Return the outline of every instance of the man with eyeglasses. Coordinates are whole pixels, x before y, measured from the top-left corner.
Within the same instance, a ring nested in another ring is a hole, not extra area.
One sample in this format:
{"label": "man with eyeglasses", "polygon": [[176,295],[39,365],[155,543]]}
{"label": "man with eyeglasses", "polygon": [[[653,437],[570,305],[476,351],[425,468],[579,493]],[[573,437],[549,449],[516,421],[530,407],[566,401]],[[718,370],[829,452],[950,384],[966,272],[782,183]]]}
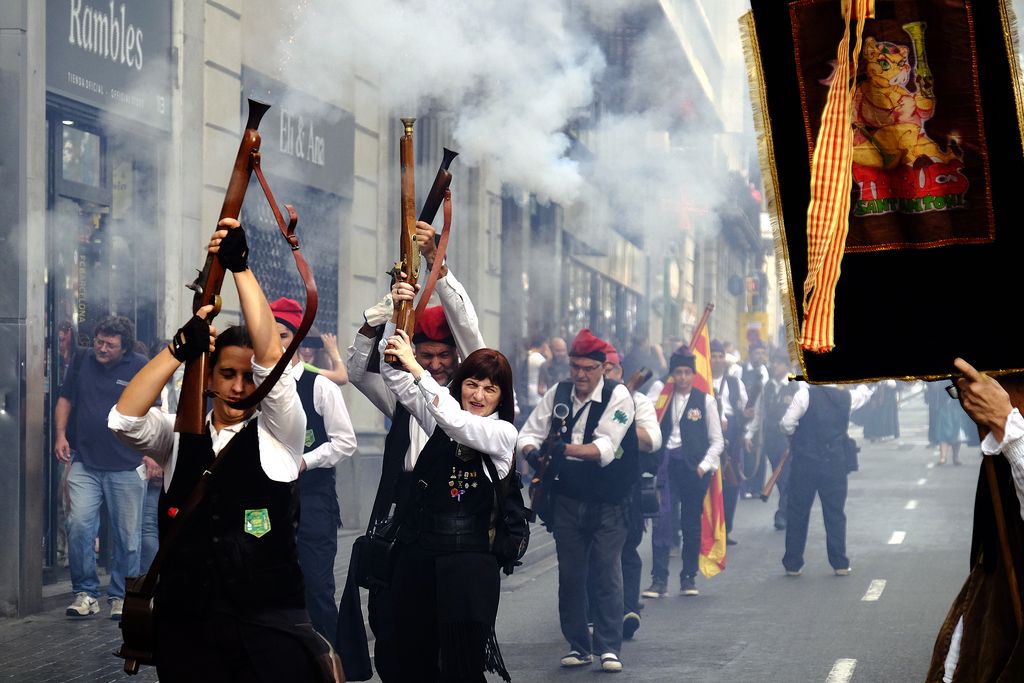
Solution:
{"label": "man with eyeglasses", "polygon": [[107,590],[111,619],[120,620],[125,591],[124,578],[140,572],[141,518],[147,481],[136,471],[144,461],[142,455],[117,439],[107,427],[107,415],[119,399],[125,386],[148,361],[145,357],[131,351],[135,342],[134,325],[124,316],[112,316],[99,321],[95,327],[93,346],[77,353],[62,385],[54,412],[55,454],[59,461],[69,466],[67,481],[70,506],[66,517],[69,567],[75,600],[65,611],[69,618],[87,618],[99,613],[99,579],[96,571],[95,542],[99,527],[101,504],[106,503],[112,539],[109,564],[110,582]]}
{"label": "man with eyeglasses", "polygon": [[[549,519],[545,520],[554,536],[559,569],[558,603],[561,628],[571,650],[560,660],[563,668],[590,665],[598,654],[604,671],[614,672],[623,669],[619,656],[623,635],[623,585],[621,555],[627,531],[623,501],[613,494],[615,469],[607,466],[622,455],[621,444],[635,415],[634,400],[624,385],[604,378],[606,343],[584,328],[576,337],[569,353],[571,380],[549,388],[523,427],[518,442],[519,451],[536,469],[542,445],[556,473]],[[593,624],[593,635],[588,629],[588,584],[597,598],[589,617]],[[554,408],[560,403],[570,408],[565,420],[553,420]]]}

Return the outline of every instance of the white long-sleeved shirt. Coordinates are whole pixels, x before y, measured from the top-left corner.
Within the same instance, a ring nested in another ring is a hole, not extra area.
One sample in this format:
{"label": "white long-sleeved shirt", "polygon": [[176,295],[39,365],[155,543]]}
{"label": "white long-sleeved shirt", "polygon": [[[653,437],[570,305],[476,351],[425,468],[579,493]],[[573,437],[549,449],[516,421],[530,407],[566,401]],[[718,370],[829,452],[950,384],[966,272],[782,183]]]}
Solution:
{"label": "white long-sleeved shirt", "polygon": [[[356,452],[357,444],[354,429],[342,394],[338,385],[317,373],[313,386],[313,408],[323,419],[328,441],[302,456],[307,469],[324,468],[332,468],[343,458],[350,457]],[[297,363],[292,370],[292,376],[297,383],[305,370],[302,363]]]}
{"label": "white long-sleeved shirt", "polygon": [[[214,453],[218,454],[223,447],[254,418],[259,417],[257,430],[261,468],[272,481],[289,482],[297,479],[304,446],[306,419],[295,384],[291,377],[293,366],[288,368],[260,404],[261,408],[248,420],[217,430],[213,427],[211,413],[207,415],[206,423],[211,435]],[[117,411],[116,404],[108,415],[108,427],[123,441],[158,462],[164,468],[164,489],[168,489],[172,480],[178,454],[179,433],[174,432],[175,416],[161,412],[159,408],[151,408],[143,417],[126,416]],[[253,361],[252,366],[255,386],[260,386],[271,370],[260,366]]]}
{"label": "white long-sleeved shirt", "polygon": [[[699,466],[706,472],[718,470],[720,464],[720,458],[725,446],[716,400],[709,393],[705,397],[705,405],[704,416],[706,423],[709,446]],[[690,393],[682,394],[674,391],[667,417],[672,425],[672,429],[668,438],[665,443],[666,449],[676,449],[682,447],[681,432],[679,425],[680,417],[690,398]]]}
{"label": "white long-sleeved shirt", "polygon": [[660,427],[658,423],[654,403],[642,392],[636,391],[633,395],[635,410],[634,420],[638,431],[642,430],[646,433],[652,444],[648,452],[657,452],[662,446],[662,436]]}
{"label": "white long-sleeved shirt", "polygon": [[981,445],[984,455],[990,456],[1002,453],[1009,463],[1020,507],[1020,514],[1024,520],[1024,418],[1015,407],[1008,416],[1004,430],[1004,439],[999,443],[991,433],[986,436]]}
{"label": "white long-sleeved shirt", "polygon": [[[780,427],[783,433],[790,435],[794,433],[799,422],[808,409],[809,403],[809,394],[808,383],[800,382],[798,388],[780,422]],[[851,398],[851,412],[863,406],[871,397],[873,390],[865,385],[861,384],[849,390]]]}
{"label": "white long-sleeved shirt", "polygon": [[[457,349],[461,358],[486,345],[479,330],[479,320],[468,294],[449,269],[447,276],[438,279],[435,289],[456,343]],[[393,417],[396,401],[395,395],[387,388],[382,377],[378,373],[367,372],[368,360],[374,346],[374,340],[358,333],[348,350],[349,356],[346,364],[350,382],[388,418]],[[410,416],[409,431],[410,444],[405,456],[405,471],[411,471],[417,457],[429,438],[415,419]]]}
{"label": "white long-sleeved shirt", "polygon": [[[395,368],[382,360],[387,338],[394,334],[395,323],[388,323],[385,328],[384,338],[380,341],[381,363],[381,376],[389,389],[409,412],[425,433],[433,434],[436,428],[440,428],[454,441],[489,456],[494,464],[499,477],[503,477],[510,471],[512,459],[518,433],[514,425],[498,418],[496,413],[486,417],[475,415],[464,410],[446,388],[439,385],[427,371],[422,374],[418,382],[414,381],[410,373]],[[420,454],[417,450],[412,466]]]}
{"label": "white long-sleeved shirt", "polygon": [[[628,389],[620,384],[612,391],[609,402],[595,428],[591,442],[597,446],[600,454],[600,464],[603,468],[612,462],[626,432],[635,415],[634,401]],[[547,391],[520,431],[518,448],[521,452],[527,446],[539,448],[549,433],[557,384]],[[601,403],[604,381],[603,377],[589,396],[582,400],[572,390],[571,416],[578,416],[573,427],[570,443],[577,445],[582,445],[591,403]],[[583,459],[567,456],[567,460],[581,461]]]}

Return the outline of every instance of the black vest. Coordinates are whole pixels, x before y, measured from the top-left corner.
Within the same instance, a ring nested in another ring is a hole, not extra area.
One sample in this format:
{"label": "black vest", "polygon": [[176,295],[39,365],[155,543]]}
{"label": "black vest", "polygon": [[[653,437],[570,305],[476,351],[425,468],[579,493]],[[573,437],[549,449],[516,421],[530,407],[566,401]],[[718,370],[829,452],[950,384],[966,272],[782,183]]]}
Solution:
{"label": "black vest", "polygon": [[[848,391],[826,386],[809,386],[809,402],[807,411],[800,419],[791,441],[791,449],[793,457],[821,460],[826,459],[825,445],[834,442],[838,437],[847,435],[849,424],[851,397]],[[834,458],[837,465],[846,466],[840,459]]]}
{"label": "black vest", "polygon": [[[487,456],[459,444],[450,438],[440,427],[436,428],[420,454],[412,474],[415,484],[401,493],[397,514],[401,514],[410,520],[409,525],[417,532],[416,541],[425,550],[436,552],[487,552],[490,548],[489,532],[495,499],[494,484],[488,479],[482,459]],[[402,511],[417,498],[416,509],[409,512]]]}
{"label": "black vest", "polygon": [[[304,363],[303,372],[297,383],[297,389],[306,418],[306,428],[304,446],[304,453],[307,453],[330,441],[322,415],[315,409],[314,394],[314,386],[319,373],[310,365]],[[299,488],[302,495],[317,494],[336,498],[335,477],[335,467],[307,469],[299,478]]]}
{"label": "black vest", "polygon": [[[614,461],[604,468],[596,461],[566,460],[562,462],[554,492],[584,502],[621,504],[629,494],[633,479],[618,482],[615,476],[628,477],[631,469],[638,466],[634,460],[638,449],[629,458],[624,450],[618,469]],[[593,442],[593,434],[619,382],[605,379],[600,403],[591,403],[588,413],[584,431],[583,444]],[[559,382],[554,399],[555,404],[562,403],[572,407],[572,394],[574,387],[572,382]],[[571,443],[573,428],[568,428],[562,436],[564,443]]]}
{"label": "black vest", "polygon": [[669,398],[670,404],[661,422],[662,442],[662,451],[664,452],[673,427],[673,419],[678,423],[680,431],[682,458],[687,467],[695,471],[706,456],[710,443],[708,435],[706,409],[706,394],[698,389],[692,387],[688,399],[681,415],[677,416],[672,415],[671,407],[674,396]]}
{"label": "black vest", "polygon": [[[233,438],[231,448],[211,477],[204,499],[181,532],[174,548],[164,561],[157,590],[158,610],[197,615],[206,614],[213,604],[240,614],[276,609],[304,609],[304,584],[298,562],[295,537],[298,514],[298,499],[296,482],[276,482],[267,477],[261,467],[256,418]],[[161,538],[165,536],[173,519],[170,514],[171,508],[182,509],[203,472],[214,460],[211,435],[207,432],[200,435],[181,434],[173,477],[168,491],[162,493],[159,503],[159,522]]]}
{"label": "black vest", "polygon": [[752,407],[757,401],[763,390],[761,366],[752,366],[745,364],[742,370],[742,380],[746,389],[748,397],[747,407]]}

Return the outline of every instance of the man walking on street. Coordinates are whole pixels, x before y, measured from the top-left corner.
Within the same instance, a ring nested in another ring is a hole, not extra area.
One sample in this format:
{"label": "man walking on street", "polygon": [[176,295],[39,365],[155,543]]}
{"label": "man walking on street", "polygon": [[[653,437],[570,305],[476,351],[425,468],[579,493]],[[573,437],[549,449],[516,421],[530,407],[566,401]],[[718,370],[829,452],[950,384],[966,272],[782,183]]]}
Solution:
{"label": "man walking on street", "polygon": [[[615,493],[614,468],[608,468],[620,452],[620,446],[634,417],[634,402],[625,386],[604,378],[605,343],[585,328],[577,336],[569,353],[572,382],[561,382],[549,389],[520,432],[518,448],[536,470],[541,455],[548,455],[555,474],[549,516],[546,521],[554,536],[559,570],[558,598],[561,629],[571,649],[561,660],[562,667],[590,665],[599,652],[603,671],[621,671],[619,656],[623,634],[623,584],[621,554],[627,531],[623,503],[623,497]],[[556,403],[571,407],[562,430],[552,419]],[[588,587],[592,583],[597,606],[592,610],[593,634],[588,630]],[[552,432],[561,437],[546,447],[546,454],[537,452]]]}
{"label": "man walking on street", "polygon": [[135,343],[133,322],[122,316],[112,316],[99,321],[95,327],[93,346],[77,355],[62,384],[54,415],[56,458],[70,467],[67,479],[70,506],[66,519],[69,567],[75,600],[66,610],[67,616],[75,618],[89,617],[99,612],[99,580],[96,569],[95,542],[99,528],[101,504],[106,503],[112,540],[110,556],[110,582],[107,590],[111,619],[120,620],[125,592],[125,577],[137,575],[140,565],[141,523],[146,481],[136,470],[143,462],[141,454],[119,441],[107,427],[107,415],[119,399],[124,388],[147,361],[145,357],[131,351]]}

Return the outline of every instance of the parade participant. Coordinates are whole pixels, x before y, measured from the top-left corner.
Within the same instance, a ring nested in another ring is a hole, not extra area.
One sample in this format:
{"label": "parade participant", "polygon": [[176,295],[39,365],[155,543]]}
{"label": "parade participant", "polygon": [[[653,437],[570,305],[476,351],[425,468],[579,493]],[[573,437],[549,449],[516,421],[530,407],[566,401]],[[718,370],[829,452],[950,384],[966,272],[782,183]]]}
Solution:
{"label": "parade participant", "polygon": [[740,377],[748,396],[747,404],[744,409],[744,417],[747,422],[743,448],[744,470],[743,497],[748,499],[758,496],[764,484],[765,465],[762,446],[763,442],[763,412],[761,398],[764,387],[770,377],[767,366],[768,352],[766,344],[758,338],[750,342],[748,349],[748,360],[742,364]]}
{"label": "parade participant", "polygon": [[570,380],[569,356],[567,344],[563,338],[556,336],[551,338],[548,344],[551,356],[541,367],[538,376],[538,393],[542,395],[559,382]]}
{"label": "parade participant", "polygon": [[[1021,571],[1020,546],[1013,539],[1007,547],[1005,540],[1024,537],[1024,422],[1019,407],[1024,404],[1024,377],[1019,374],[1001,376],[997,380],[981,373],[963,359],[958,358],[953,362],[961,377],[947,388],[951,398],[956,397],[983,437],[981,448],[985,458],[977,489],[969,575],[949,611],[936,639],[927,682],[959,683],[963,681],[1022,680],[1024,676],[1024,659],[1020,654],[1020,614],[1015,614],[1021,603]],[[1011,571],[1017,585],[1011,584]],[[1000,526],[1006,535],[1003,539]]]}
{"label": "parade participant", "polygon": [[[774,470],[780,466],[789,444],[788,438],[781,430],[780,422],[799,386],[796,382],[787,381],[790,370],[790,362],[786,352],[777,349],[771,355],[769,382],[765,385],[763,399],[762,443],[764,455]],[[778,503],[774,518],[774,525],[777,530],[786,529],[786,515],[789,485],[789,470],[784,467],[776,481],[778,493]]]}
{"label": "parade participant", "polygon": [[[625,481],[632,481],[629,496],[625,504],[627,519],[627,533],[621,555],[623,583],[623,639],[631,639],[640,627],[642,604],[640,598],[640,585],[642,570],[642,562],[638,550],[643,538],[645,523],[640,497],[640,478],[643,471],[657,470],[656,457],[647,456],[656,463],[642,462],[641,454],[657,453],[661,449],[662,435],[657,420],[653,402],[638,389],[632,393],[635,409],[635,418],[622,442],[622,450],[635,449],[635,453],[625,454],[617,460],[621,463],[632,462],[636,464],[623,473]],[[623,378],[623,368],[619,354],[615,347],[609,343],[605,347],[606,357],[604,374],[606,380],[621,382]],[[589,597],[592,613],[598,602],[592,590]]]}
{"label": "parade participant", "polygon": [[340,386],[348,384],[348,373],[338,348],[336,335],[321,332],[316,326],[311,326],[301,343],[297,355],[300,361],[316,369],[320,375]]}
{"label": "parade participant", "polygon": [[[661,491],[670,497],[672,510],[679,509],[679,525],[682,533],[680,590],[683,595],[694,596],[699,594],[694,581],[698,571],[701,540],[701,517],[704,500],[713,472],[719,467],[724,441],[715,398],[693,387],[696,363],[695,358],[684,345],[672,354],[669,361],[674,388],[670,405],[661,422],[662,448],[658,477],[668,483]],[[670,527],[652,535],[652,584],[644,593],[644,597],[664,597],[667,593],[670,539],[666,532]]]}
{"label": "parade participant", "polygon": [[[496,673],[509,682],[494,632],[500,585],[498,564],[490,551],[489,531],[496,501],[496,486],[510,471],[518,433],[513,424],[512,373],[506,357],[492,349],[479,349],[469,355],[452,376],[449,391],[418,363],[407,333],[396,329],[397,312],[380,342],[381,374],[390,390],[429,436],[411,472],[404,473],[399,483],[395,519],[402,519],[398,540],[410,539],[399,547],[391,588],[399,680],[444,681],[482,680],[484,670]],[[406,371],[402,372],[383,361],[385,350],[396,357]],[[395,300],[400,301],[408,290],[396,289]]]}
{"label": "parade participant", "polygon": [[[300,362],[298,356],[293,356],[291,374],[296,383],[306,420],[304,451],[299,467],[300,518],[296,536],[299,559],[305,582],[305,600],[314,628],[334,644],[338,614],[335,598],[334,564],[337,553],[337,531],[341,525],[341,514],[337,496],[335,467],[340,460],[353,455],[357,445],[354,430],[341,392],[337,384],[321,374],[316,368]],[[270,304],[282,348],[288,348],[301,324],[303,310],[297,301],[282,297]]]}
{"label": "parade participant", "polygon": [[[66,609],[67,616],[74,618],[90,617],[100,611],[98,600],[100,586],[96,568],[95,542],[99,528],[101,505],[105,503],[113,542],[110,557],[110,580],[107,590],[111,619],[120,620],[125,593],[125,577],[139,574],[142,518],[147,484],[135,470],[144,462],[139,452],[120,442],[106,428],[106,414],[119,399],[124,387],[146,363],[146,357],[134,352],[134,325],[122,315],[101,319],[95,327],[93,346],[75,353],[62,385],[54,411],[55,453],[58,460],[67,465],[67,508],[68,563],[75,600]],[[146,408],[159,400],[157,394]]]}
{"label": "parade participant", "polygon": [[[224,218],[207,247],[233,275],[246,327],[232,327],[219,334],[204,320],[213,307],[205,306],[175,335],[173,344],[154,358],[132,379],[109,416],[108,425],[122,440],[153,458],[165,468],[165,491],[159,506],[162,537],[219,451],[230,448],[208,482],[206,493],[162,564],[154,607],[157,673],[161,681],[229,680],[274,681],[320,681],[312,643],[327,645],[310,629],[295,541],[298,510],[295,483],[302,460],[305,419],[295,383],[286,371],[257,409],[236,409],[229,404],[250,395],[283,355],[271,310],[255,277],[247,267],[245,234],[235,219]],[[202,435],[175,433],[174,417],[148,408],[179,364],[211,350],[207,382],[213,398]]]}
{"label": "parade participant", "polygon": [[851,565],[846,553],[846,518],[844,509],[847,495],[848,475],[851,470],[850,440],[848,434],[850,413],[868,401],[872,392],[866,385],[859,385],[853,389],[831,385],[821,386],[800,383],[780,423],[782,432],[792,436],[790,443],[791,454],[786,467],[790,469],[784,564],[787,576],[801,576],[810,512],[816,494],[820,499],[826,534],[826,547],[829,561],[837,577],[850,575]]}
{"label": "parade participant", "polygon": [[723,496],[728,546],[737,542],[728,535],[732,532],[734,516],[740,488],[743,478],[743,453],[746,434],[746,420],[744,413],[748,403],[748,395],[745,387],[738,377],[740,370],[738,366],[729,361],[724,344],[717,339],[710,342],[710,350],[713,385],[725,441],[725,456],[723,460]]}
{"label": "parade participant", "polygon": [[[411,472],[429,437],[421,426],[386,386],[381,376],[369,368],[368,363],[375,350],[375,340],[393,314],[395,296],[413,298],[416,289],[410,283],[394,283],[390,294],[363,313],[365,321],[348,350],[347,368],[350,382],[374,404],[391,422],[384,446],[381,477],[369,519],[369,528],[385,520],[396,500],[396,485],[403,472]],[[442,264],[435,291],[441,306],[427,308],[417,320],[413,341],[418,363],[427,369],[438,384],[446,385],[458,366],[459,359],[485,346],[479,327],[477,314],[467,293],[446,264]],[[370,626],[375,637],[374,658],[378,674],[383,681],[402,681],[395,668],[403,655],[393,647],[395,625],[392,619],[391,591],[382,587],[370,591],[367,607]],[[432,268],[436,252],[433,226],[418,221],[416,240],[428,268]],[[359,610],[343,611],[346,616],[357,615],[350,623],[339,623],[339,630],[365,641],[365,634]],[[358,588],[347,586],[341,603],[359,606]]]}
{"label": "parade participant", "polygon": [[[623,586],[621,554],[627,532],[621,495],[611,494],[621,482],[609,481],[609,468],[634,417],[633,399],[625,386],[604,378],[605,343],[585,328],[575,337],[569,355],[572,382],[561,382],[549,389],[521,431],[517,447],[535,468],[542,453],[538,452],[552,430],[552,418],[556,402],[571,406],[569,419],[559,439],[545,447],[551,463],[559,463],[551,503],[551,519],[546,521],[554,536],[559,570],[558,604],[561,629],[571,649],[561,660],[562,667],[589,665],[598,652],[604,671],[621,671],[620,653],[623,631]],[[592,583],[598,603],[590,614],[594,634],[588,630],[587,586]]]}

